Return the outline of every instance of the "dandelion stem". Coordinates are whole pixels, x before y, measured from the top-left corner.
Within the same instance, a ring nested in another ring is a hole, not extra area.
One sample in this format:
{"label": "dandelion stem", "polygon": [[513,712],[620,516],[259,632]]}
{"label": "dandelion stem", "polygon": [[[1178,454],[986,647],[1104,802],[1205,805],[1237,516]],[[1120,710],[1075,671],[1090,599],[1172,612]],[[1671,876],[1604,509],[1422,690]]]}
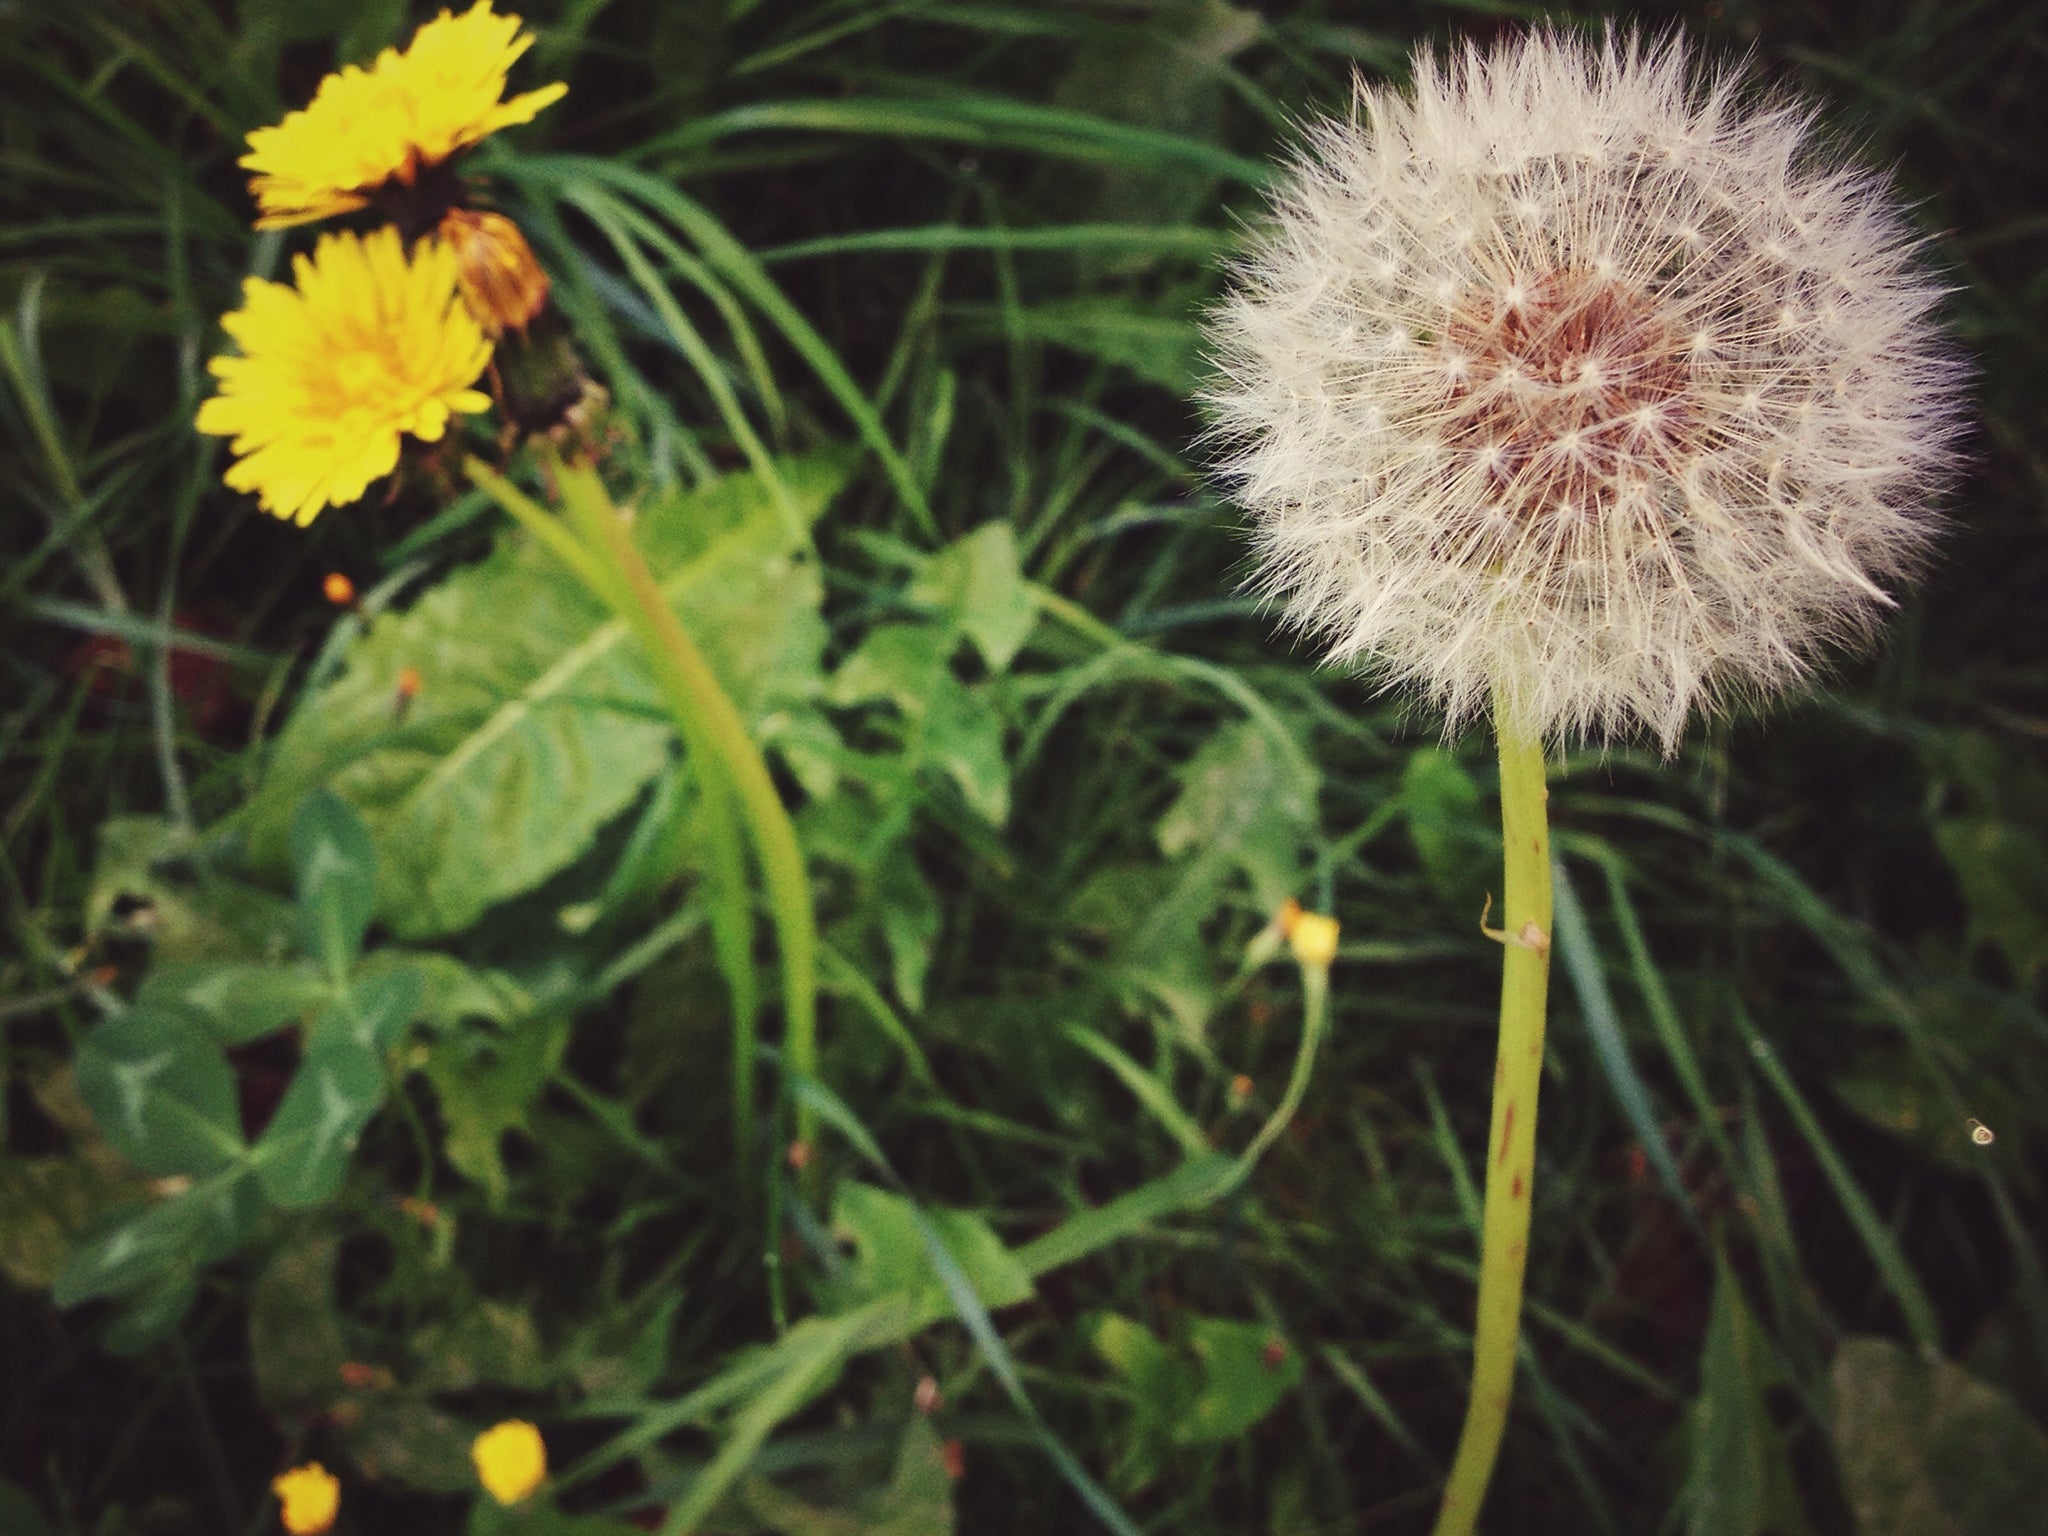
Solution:
{"label": "dandelion stem", "polygon": [[1488,1142],[1473,1364],[1468,1409],[1433,1536],[1471,1536],[1499,1450],[1513,1385],[1532,1198],[1537,1096],[1541,1078],[1552,915],[1552,889],[1542,740],[1518,728],[1497,696],[1495,715],[1499,747],[1504,858],[1502,994],[1493,1102]]}

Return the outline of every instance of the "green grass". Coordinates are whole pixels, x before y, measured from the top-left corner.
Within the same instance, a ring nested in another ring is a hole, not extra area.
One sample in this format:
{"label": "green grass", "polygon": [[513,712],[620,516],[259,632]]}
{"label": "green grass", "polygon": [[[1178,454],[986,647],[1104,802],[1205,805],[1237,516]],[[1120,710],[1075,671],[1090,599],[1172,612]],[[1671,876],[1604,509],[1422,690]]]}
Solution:
{"label": "green grass", "polygon": [[[331,1205],[266,1218],[154,1341],[121,1355],[118,1308],[52,1303],[56,1236],[123,1184],[62,1089],[81,1037],[136,992],[157,946],[242,943],[292,882],[241,842],[295,707],[357,654],[319,579],[347,571],[371,613],[401,610],[483,556],[498,525],[432,476],[291,530],[219,486],[220,455],[188,427],[242,276],[278,271],[301,241],[249,234],[236,144],[306,96],[325,68],[404,34],[397,6],[36,6],[0,35],[0,677],[0,1009],[8,1082],[0,1213],[0,1527],[16,1489],[63,1535],[272,1529],[267,1479],[302,1454],[343,1472],[355,1531],[448,1531],[464,1518],[460,1431],[515,1412],[542,1423],[575,1511],[678,1507],[711,1466],[821,1504],[884,1488],[927,1373],[967,1469],[951,1493],[963,1531],[1146,1530],[1218,1534],[1426,1530],[1463,1410],[1497,956],[1475,921],[1498,871],[1490,755],[1295,653],[1238,594],[1246,546],[1195,457],[1196,316],[1297,113],[1342,106],[1352,69],[1397,70],[1412,40],[1509,25],[1522,7],[794,3],[536,6],[531,79],[568,78],[570,97],[478,158],[532,238],[653,502],[744,467],[774,480],[807,448],[855,444],[862,466],[813,530],[823,647],[784,713],[830,722],[833,744],[760,727],[807,849],[822,923],[824,1175],[913,1200],[896,1226],[827,1230],[765,1137],[734,1179],[729,1015],[686,798],[641,793],[577,861],[429,947],[512,990],[503,1022],[428,1029]],[[1900,173],[1957,284],[1952,321],[1980,362],[1981,427],[1940,560],[1876,653],[1824,694],[1697,730],[1672,764],[1620,748],[1553,767],[1552,821],[1576,916],[1561,924],[1521,1382],[1485,1530],[1740,1533],[1800,1529],[1848,1533],[1865,1464],[1830,1440],[1840,1342],[1864,1334],[1937,1347],[2039,1420],[2048,1410],[2048,1286],[2040,1250],[2048,790],[2038,759],[2048,688],[2036,635],[2048,469],[2048,177],[2037,153],[2041,7],[1729,3],[1687,24],[1830,100],[1833,121]],[[1282,1091],[1301,1022],[1297,975],[1240,961],[1283,895],[1343,919],[1330,1031],[1302,1111],[1244,1189],[1224,1194],[1196,1147],[1242,1147]],[[1268,1329],[1302,1374],[1243,1434],[1179,1443],[1198,1331],[1216,1322]],[[1028,634],[1007,658],[932,554],[994,524],[1011,530]],[[147,815],[196,830],[142,916],[95,872],[109,820]],[[448,1145],[464,1072],[505,1112],[500,1197]],[[971,1212],[1030,1272],[1031,1300],[980,1308],[990,1277],[939,1236]],[[246,1112],[281,1094],[295,1053],[275,1040],[233,1058]],[[814,1531],[762,1493],[701,1529]],[[1113,1362],[1106,1316],[1140,1323],[1165,1349]],[[931,1314],[890,1314],[873,1268],[923,1289]],[[388,1371],[391,1386],[337,1387],[336,1360]],[[1900,1419],[1895,1460],[1932,1433]]]}

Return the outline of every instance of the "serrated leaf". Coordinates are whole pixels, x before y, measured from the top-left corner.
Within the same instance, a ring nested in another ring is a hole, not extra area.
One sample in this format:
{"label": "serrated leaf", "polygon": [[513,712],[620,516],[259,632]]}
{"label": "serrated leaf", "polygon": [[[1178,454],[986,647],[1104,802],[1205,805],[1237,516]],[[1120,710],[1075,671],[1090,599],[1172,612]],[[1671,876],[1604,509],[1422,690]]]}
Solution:
{"label": "serrated leaf", "polygon": [[169,1009],[136,1007],[95,1027],[79,1044],[76,1066],[78,1090],[108,1143],[139,1170],[157,1176],[210,1174],[228,1165],[245,1150],[233,1075],[213,1038],[190,1016]]}
{"label": "serrated leaf", "polygon": [[464,1031],[434,1041],[429,1048],[424,1071],[437,1096],[445,1129],[444,1151],[457,1171],[483,1186],[494,1209],[502,1207],[510,1189],[499,1146],[506,1132],[526,1129],[529,1110],[548,1081],[567,1041],[566,1021],[531,1017],[506,1032]]}
{"label": "serrated leaf", "polygon": [[[413,939],[461,930],[495,903],[529,891],[577,858],[670,760],[671,728],[647,668],[626,631],[540,548],[510,533],[485,560],[451,575],[406,611],[381,615],[347,650],[337,679],[307,697],[281,735],[248,817],[251,858],[261,868],[281,865],[290,807],[310,787],[327,784],[354,806],[368,825],[378,858],[378,913],[398,937]],[[780,504],[753,475],[734,475],[694,491],[659,497],[638,510],[635,536],[661,584],[742,713],[756,722],[815,693],[823,638],[817,565],[793,543]],[[814,518],[845,478],[847,458],[835,452],[789,462],[781,471],[804,518]],[[409,669],[421,686],[401,709],[398,680]]]}
{"label": "serrated leaf", "polygon": [[304,951],[334,980],[343,977],[360,952],[375,906],[376,851],[363,820],[346,801],[322,786],[304,796],[293,816],[290,837]]}
{"label": "serrated leaf", "polygon": [[1013,527],[1007,522],[991,522],[933,556],[908,590],[911,601],[946,612],[960,631],[971,639],[993,672],[1006,669],[1035,627],[1038,619],[1037,603],[1021,570]]}
{"label": "serrated leaf", "polygon": [[2017,1536],[2048,1531],[2048,1438],[2008,1395],[1945,1359],[1928,1359],[1904,1344],[1884,1338],[1856,1337],[1843,1341],[1830,1375],[1831,1433],[1842,1483],[1862,1536]]}

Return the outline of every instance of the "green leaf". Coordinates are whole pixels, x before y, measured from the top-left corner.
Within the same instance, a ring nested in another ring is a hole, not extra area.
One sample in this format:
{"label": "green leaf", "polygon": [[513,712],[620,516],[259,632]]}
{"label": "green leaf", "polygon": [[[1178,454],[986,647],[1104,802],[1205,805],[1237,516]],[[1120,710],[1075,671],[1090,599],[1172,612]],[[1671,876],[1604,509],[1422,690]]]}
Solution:
{"label": "green leaf", "polygon": [[1222,1443],[1240,1437],[1267,1415],[1302,1378],[1300,1355],[1269,1325],[1195,1316],[1188,1319],[1184,1346],[1170,1346],[1137,1321],[1103,1312],[1087,1323],[1091,1347],[1117,1374],[1136,1412],[1131,1437],[1117,1472],[1120,1480],[1133,1489],[1145,1487],[1160,1473],[1169,1447]]}
{"label": "green leaf", "polygon": [[938,899],[909,848],[899,845],[877,870],[875,892],[883,938],[889,954],[893,984],[900,1000],[914,1013],[924,1009],[924,983],[942,921]]}
{"label": "green leaf", "polygon": [[137,992],[137,1006],[169,1008],[199,1020],[217,1045],[228,1047],[245,1044],[302,1019],[335,999],[336,985],[310,965],[298,963],[221,962],[174,962],[152,966]]}
{"label": "green leaf", "polygon": [[381,1057],[397,1044],[406,1026],[418,1016],[427,996],[424,975],[407,964],[359,976],[315,1021],[308,1031],[309,1048],[319,1045],[326,1035],[342,1034],[353,1048]]}
{"label": "green leaf", "polygon": [[1301,887],[1300,844],[1316,818],[1317,777],[1303,758],[1284,749],[1269,732],[1249,722],[1237,722],[1216,732],[1182,771],[1182,790],[1155,829],[1160,849],[1173,858],[1193,852],[1232,863],[1249,878],[1261,908],[1273,910]]}
{"label": "green leaf", "polygon": [[109,1144],[141,1171],[157,1176],[210,1174],[229,1165],[244,1149],[234,1077],[212,1036],[190,1016],[170,1009],[136,1007],[95,1027],[80,1043],[76,1065],[78,1090]]}
{"label": "green leaf", "polygon": [[528,1114],[557,1065],[569,1035],[566,1020],[529,1017],[507,1032],[465,1031],[434,1040],[428,1050],[424,1071],[437,1096],[445,1131],[444,1151],[456,1170],[484,1187],[493,1209],[502,1209],[510,1188],[499,1149],[506,1132],[528,1129]]}
{"label": "green leaf", "polygon": [[95,939],[113,933],[147,939],[158,962],[266,959],[281,956],[297,934],[296,914],[290,904],[269,893],[220,876],[198,859],[192,835],[159,818],[113,817],[100,824],[97,857],[85,909],[86,932]]}
{"label": "green leaf", "polygon": [[324,787],[307,793],[293,816],[290,834],[291,852],[296,879],[304,950],[335,980],[344,977],[359,953],[375,907],[377,853],[363,820],[346,801]]}
{"label": "green leaf", "polygon": [[1484,863],[1498,853],[1498,833],[1481,813],[1482,796],[1478,786],[1455,757],[1439,748],[1427,747],[1412,752],[1401,776],[1400,797],[1412,842],[1433,890],[1447,900],[1460,900],[1468,894]]}
{"label": "green leaf", "polygon": [[387,1086],[385,1059],[388,1043],[408,1019],[401,1005],[418,1002],[418,982],[396,973],[380,980],[384,985],[361,984],[322,1016],[308,1032],[306,1049],[279,1108],[254,1149],[258,1178],[267,1197],[286,1209],[307,1207],[327,1200],[339,1189],[358,1138],[383,1101]]}
{"label": "green leaf", "polygon": [[1303,1369],[1301,1358],[1270,1325],[1197,1317],[1188,1322],[1188,1343],[1199,1365],[1199,1389],[1173,1434],[1176,1440],[1189,1444],[1222,1442],[1243,1435],[1277,1405],[1281,1398],[1299,1383]]}
{"label": "green leaf", "polygon": [[[874,1186],[848,1182],[834,1194],[833,1233],[854,1248],[841,1311],[894,1291],[913,1295],[943,1292],[909,1201]],[[925,1217],[985,1308],[995,1309],[1028,1299],[1033,1292],[1030,1276],[984,1220],[972,1212],[926,1208]]]}
{"label": "green leaf", "polygon": [[954,634],[942,624],[900,623],[877,626],[833,673],[827,692],[828,702],[843,707],[878,701],[893,702],[911,719],[921,718],[941,681],[952,681],[946,666],[958,643]]}
{"label": "green leaf", "polygon": [[[624,627],[532,541],[509,531],[486,559],[449,577],[405,611],[382,613],[345,649],[338,677],[305,699],[280,737],[248,816],[251,859],[261,868],[280,865],[291,806],[312,786],[329,785],[361,813],[377,852],[378,914],[401,939],[457,932],[498,902],[531,890],[576,859],[671,760],[672,732],[655,686]],[[659,496],[638,508],[635,527],[642,550],[733,700],[750,721],[764,722],[815,695],[824,636],[817,565],[793,541],[784,512],[756,476],[735,474],[696,490]],[[814,519],[845,478],[849,460],[837,451],[788,462],[780,470],[804,522]],[[417,695],[401,707],[398,680],[409,668],[421,680]]]}
{"label": "green leaf", "polygon": [[1808,1528],[1799,1503],[1783,1437],[1770,1412],[1766,1396],[1782,1379],[1775,1352],[1757,1325],[1724,1254],[1716,1252],[1717,1276],[1701,1368],[1701,1389],[1692,1406],[1689,1424],[1690,1471],[1685,1494],[1688,1536],[1791,1536]]}
{"label": "green leaf", "polygon": [[234,1252],[247,1239],[260,1209],[253,1182],[245,1173],[215,1177],[181,1195],[110,1212],[82,1234],[52,1289],[54,1303],[63,1308],[102,1296],[137,1293],[183,1282],[196,1267]]}
{"label": "green leaf", "polygon": [[991,522],[932,557],[908,591],[911,601],[948,613],[959,630],[971,639],[993,672],[1006,669],[1038,623],[1038,605],[1021,570],[1013,527],[1007,522]]}
{"label": "green leaf", "polygon": [[1851,1337],[1842,1343],[1830,1372],[1831,1434],[1843,1486],[1862,1536],[2011,1536],[2048,1531],[2048,1436],[2005,1394],[1946,1359],[1930,1358],[1900,1342],[1876,1337]]}
{"label": "green leaf", "polygon": [[426,1325],[414,1334],[411,1345],[414,1357],[422,1362],[415,1384],[435,1391],[464,1391],[483,1384],[530,1390],[545,1386],[550,1378],[547,1356],[530,1310],[507,1303],[481,1299],[463,1305],[452,1318]]}
{"label": "green leaf", "polygon": [[951,779],[970,808],[996,827],[1006,824],[1010,807],[1010,771],[1004,748],[1004,719],[991,703],[988,688],[969,689],[947,675],[935,690],[924,723],[920,754]]}

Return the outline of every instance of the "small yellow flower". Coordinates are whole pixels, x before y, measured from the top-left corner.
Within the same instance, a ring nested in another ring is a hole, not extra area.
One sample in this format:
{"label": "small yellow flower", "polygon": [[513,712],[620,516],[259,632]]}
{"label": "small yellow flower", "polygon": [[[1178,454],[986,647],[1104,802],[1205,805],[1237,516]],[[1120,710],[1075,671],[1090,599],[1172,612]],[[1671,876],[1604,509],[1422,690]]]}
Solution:
{"label": "small yellow flower", "polygon": [[274,1479],[271,1486],[281,1505],[281,1523],[290,1536],[322,1536],[330,1530],[337,1516],[340,1498],[339,1481],[318,1462],[311,1462],[291,1469]]}
{"label": "small yellow flower", "polygon": [[520,35],[521,17],[493,14],[489,0],[480,0],[459,17],[446,10],[418,29],[405,51],[386,48],[368,69],[351,65],[325,78],[307,107],[249,135],[249,153],[238,163],[252,172],[251,189],[260,209],[259,229],[299,224],[362,208],[387,181],[410,186],[421,173],[506,126],[527,122],[567,92],[560,82],[501,101],[509,68],[534,40]]}
{"label": "small yellow flower", "polygon": [[210,365],[221,391],[201,405],[196,425],[204,433],[229,436],[239,460],[225,473],[228,486],[258,494],[265,511],[306,525],[326,506],[350,503],[396,466],[403,433],[432,442],[442,437],[453,414],[485,410],[490,398],[470,387],[490,360],[491,344],[458,296],[455,256],[439,241],[421,241],[409,261],[396,231],[386,226],[365,237],[348,234],[324,236],[311,258],[295,257],[296,287],[253,278],[246,280],[243,308],[223,318],[223,326],[240,345],[242,355],[215,358]]}
{"label": "small yellow flower", "polygon": [[1294,956],[1300,964],[1328,969],[1336,957],[1340,925],[1333,917],[1304,911],[1294,919],[1287,936]]}
{"label": "small yellow flower", "polygon": [[546,1475],[546,1448],[537,1427],[527,1421],[503,1421],[478,1436],[472,1445],[472,1456],[481,1484],[500,1505],[511,1506],[523,1501],[539,1487]]}

